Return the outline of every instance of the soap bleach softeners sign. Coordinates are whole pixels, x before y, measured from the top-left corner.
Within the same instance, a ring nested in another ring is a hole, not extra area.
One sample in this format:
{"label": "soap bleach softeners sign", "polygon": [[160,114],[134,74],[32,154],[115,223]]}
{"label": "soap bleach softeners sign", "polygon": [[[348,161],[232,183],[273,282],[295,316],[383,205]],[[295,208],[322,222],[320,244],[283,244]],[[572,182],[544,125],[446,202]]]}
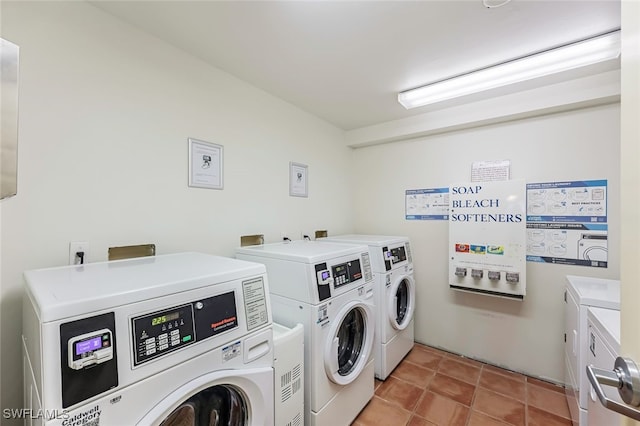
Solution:
{"label": "soap bleach softeners sign", "polygon": [[523,180],[475,182],[452,185],[449,189],[450,210],[449,221],[449,280],[450,288],[522,300],[526,292],[526,187]]}

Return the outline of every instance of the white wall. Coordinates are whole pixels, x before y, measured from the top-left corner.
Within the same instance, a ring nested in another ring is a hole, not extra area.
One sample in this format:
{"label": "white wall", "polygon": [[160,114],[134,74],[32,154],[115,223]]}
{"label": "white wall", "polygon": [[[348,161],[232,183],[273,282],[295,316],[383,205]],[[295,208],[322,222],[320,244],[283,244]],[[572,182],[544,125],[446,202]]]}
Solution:
{"label": "white wall", "polygon": [[[640,250],[638,246],[640,235],[640,173],[638,166],[640,162],[640,122],[638,118],[640,114],[640,1],[623,1],[621,14],[622,18],[622,67],[621,84],[624,96],[621,101],[621,212],[622,225],[621,252],[621,356],[632,358],[636,363],[640,362],[640,311],[637,306],[640,295],[640,286],[637,278],[640,273]],[[639,423],[626,417],[620,421],[620,425],[633,426]]]}
{"label": "white wall", "polygon": [[[342,131],[286,103],[252,87],[114,19],[85,2],[2,2],[2,36],[21,47],[18,196],[2,201],[1,342],[2,408],[21,408],[21,307],[23,270],[67,264],[69,241],[87,241],[90,245],[90,261],[106,261],[108,247],[144,243],[155,243],[159,254],[189,250],[232,256],[242,234],[264,233],[268,243],[279,239],[282,231],[296,238],[300,232],[326,228],[336,233],[353,231],[353,216],[350,209],[327,208],[328,203],[347,206],[352,198],[349,187],[351,150],[343,145]],[[188,136],[224,145],[224,191],[188,188]],[[309,198],[288,197],[288,161],[302,162],[309,165]]]}
{"label": "white wall", "polygon": [[[409,236],[412,242],[417,288],[416,337],[417,341],[557,382],[563,382],[563,286],[566,273],[619,279],[619,218],[620,112],[618,103],[482,127],[418,139],[357,149],[354,156],[356,232]],[[511,177],[532,183],[565,180],[608,179],[609,253],[609,267],[605,269],[531,263],[527,263],[527,295],[523,302],[453,291],[448,288],[448,223],[444,221],[404,221],[404,191],[408,189],[446,187],[450,184],[470,180],[471,165],[475,160],[511,160]]]}

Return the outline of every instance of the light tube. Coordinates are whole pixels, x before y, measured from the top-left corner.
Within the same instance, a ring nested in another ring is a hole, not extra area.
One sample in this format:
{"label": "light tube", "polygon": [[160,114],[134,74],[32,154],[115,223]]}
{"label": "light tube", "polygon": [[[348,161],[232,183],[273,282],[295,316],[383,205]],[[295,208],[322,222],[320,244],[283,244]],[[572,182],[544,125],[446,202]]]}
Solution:
{"label": "light tube", "polygon": [[398,93],[398,102],[408,109],[422,106],[458,97],[541,77],[617,58],[621,51],[620,30],[607,34],[521,58],[413,89]]}

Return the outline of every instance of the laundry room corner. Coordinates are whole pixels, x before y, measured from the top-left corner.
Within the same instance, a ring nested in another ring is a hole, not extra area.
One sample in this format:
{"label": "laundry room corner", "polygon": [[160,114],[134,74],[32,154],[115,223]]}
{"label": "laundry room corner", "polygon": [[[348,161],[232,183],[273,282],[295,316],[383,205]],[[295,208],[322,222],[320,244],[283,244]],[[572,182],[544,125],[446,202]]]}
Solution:
{"label": "laundry room corner", "polygon": [[[563,298],[565,275],[570,274],[617,279],[619,275],[619,171],[620,159],[619,102],[609,103],[498,123],[354,149],[356,186],[361,189],[356,196],[356,232],[409,236],[414,254],[417,307],[415,315],[415,339],[419,342],[556,383],[563,384]],[[591,179],[608,179],[608,263],[606,268],[527,262],[527,291],[523,301],[455,291],[448,287],[449,223],[445,220],[407,220],[405,208],[405,194],[407,190],[426,188],[447,188],[454,183],[470,181],[472,163],[487,160],[510,160],[512,179],[523,179],[528,183]],[[378,206],[372,215],[370,205]],[[369,166],[385,163],[383,168]]]}

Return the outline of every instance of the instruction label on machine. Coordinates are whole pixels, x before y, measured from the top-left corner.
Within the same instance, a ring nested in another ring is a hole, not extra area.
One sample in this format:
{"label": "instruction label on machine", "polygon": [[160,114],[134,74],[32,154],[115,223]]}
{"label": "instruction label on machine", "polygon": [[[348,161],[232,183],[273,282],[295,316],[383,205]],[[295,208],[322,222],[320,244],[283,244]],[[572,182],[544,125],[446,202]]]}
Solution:
{"label": "instruction label on machine", "polygon": [[526,262],[525,255],[526,233],[526,213],[525,182],[520,180],[463,183],[451,186],[449,190],[450,211],[449,220],[449,281],[450,288],[509,298],[523,299],[526,287]]}
{"label": "instruction label on machine", "polygon": [[527,260],[534,262],[600,267],[607,267],[608,261],[607,188],[607,180],[587,180],[585,181],[574,181],[537,183],[527,184]]}
{"label": "instruction label on machine", "polygon": [[249,331],[268,322],[268,314],[264,288],[263,278],[261,277],[255,279],[243,282],[243,288],[245,309],[247,320],[247,327]]}

